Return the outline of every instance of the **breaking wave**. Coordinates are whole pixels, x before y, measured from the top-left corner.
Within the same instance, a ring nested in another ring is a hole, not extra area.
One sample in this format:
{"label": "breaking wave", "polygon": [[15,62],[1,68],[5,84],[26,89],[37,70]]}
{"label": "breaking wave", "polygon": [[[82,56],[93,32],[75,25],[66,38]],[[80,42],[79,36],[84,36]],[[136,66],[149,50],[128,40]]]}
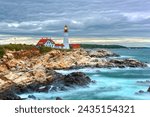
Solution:
{"label": "breaking wave", "polygon": [[[144,70],[144,68],[133,68],[127,67],[123,68],[119,68],[115,67],[117,68],[84,68],[80,69],[66,70],[54,70],[57,72],[65,75],[73,72],[82,72],[90,74],[94,73],[107,72],[111,72],[109,71],[114,72],[122,71],[135,70]],[[148,66],[150,67],[150,63]]]}
{"label": "breaking wave", "polygon": [[150,67],[150,63],[148,63],[147,66]]}

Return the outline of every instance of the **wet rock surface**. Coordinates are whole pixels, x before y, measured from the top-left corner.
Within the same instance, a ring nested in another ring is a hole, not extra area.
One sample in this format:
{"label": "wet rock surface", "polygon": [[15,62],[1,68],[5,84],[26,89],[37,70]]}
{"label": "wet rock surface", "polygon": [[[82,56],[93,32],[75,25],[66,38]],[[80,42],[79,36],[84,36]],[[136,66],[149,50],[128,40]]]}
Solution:
{"label": "wet rock surface", "polygon": [[35,100],[38,99],[33,95],[29,95],[28,98]]}
{"label": "wet rock surface", "polygon": [[62,98],[58,97],[56,97],[56,100],[64,100]]}
{"label": "wet rock surface", "polygon": [[149,86],[150,85],[150,81],[148,80],[144,81],[138,81],[135,83],[142,85],[148,85]]}
{"label": "wet rock surface", "polygon": [[[9,91],[7,90],[0,94],[0,99],[21,99],[20,97],[16,95],[16,93],[18,94],[34,92],[43,92],[48,93],[48,92],[65,91],[69,89],[67,88],[74,88],[72,87],[78,86],[83,87],[88,85],[88,84],[92,83],[91,79],[83,73],[79,72],[75,73],[75,72],[65,76],[66,75],[63,75],[51,70],[51,71],[46,74],[50,77],[42,81],[43,80],[37,81],[39,80],[37,76],[37,79],[35,81],[31,80],[28,79],[28,82],[24,83],[16,84],[18,83],[13,82],[12,85],[8,85],[8,88],[6,89],[10,89],[11,88],[13,90]],[[28,98],[33,99],[37,99],[33,96],[31,95],[30,94]]]}
{"label": "wet rock surface", "polygon": [[[85,87],[89,85],[91,83],[93,83],[93,81],[85,74],[81,72],[74,72],[72,73],[67,75],[61,76],[63,77],[56,78],[53,80],[51,84],[53,85],[45,86],[43,88],[44,90],[42,91],[47,92],[51,92],[62,91],[66,91],[70,89],[71,88],[73,88],[77,86],[81,87]],[[42,89],[40,88],[41,89],[37,91],[39,91]]]}
{"label": "wet rock surface", "polygon": [[100,49],[98,50],[92,50],[88,52],[89,56],[92,57],[102,58],[103,57],[119,57],[119,55],[115,53],[113,53],[110,51],[104,49]]}
{"label": "wet rock surface", "polygon": [[147,65],[146,64],[141,62],[134,59],[127,59],[123,60],[113,59],[109,61],[111,63],[109,64],[114,64],[115,67],[121,67],[119,68],[130,67],[146,67]]}
{"label": "wet rock surface", "polygon": [[148,91],[139,90],[138,92],[134,93],[138,95],[150,93],[150,85],[148,89],[146,90]]}
{"label": "wet rock surface", "polygon": [[65,76],[63,80],[64,81],[64,85],[67,86],[71,86],[75,85],[80,86],[85,86],[89,84],[90,82],[91,84],[91,79],[83,73],[81,72],[76,72],[72,73],[68,75]]}
{"label": "wet rock surface", "polygon": [[147,91],[148,92],[150,93],[150,86]]}
{"label": "wet rock surface", "polygon": [[16,96],[18,95],[11,91],[2,91],[4,92],[0,92],[0,100],[20,100],[22,99],[18,96]]}
{"label": "wet rock surface", "polygon": [[[109,58],[109,57],[118,56],[118,55],[107,50],[104,50],[100,49],[95,51],[91,50],[89,51],[83,49],[69,50],[71,51],[55,50],[55,49],[45,54],[41,55],[40,56],[38,51],[33,52],[27,51],[13,52],[15,51],[8,51],[0,61],[0,99],[20,99],[16,94],[20,94],[28,92],[43,92],[60,91],[58,90],[64,91],[68,90],[68,86],[72,88],[76,86],[86,87],[89,83],[94,82],[87,76],[83,73],[79,72],[75,73],[72,73],[68,75],[63,75],[54,71],[54,70],[61,69],[74,69],[88,67],[96,67],[100,68],[105,67],[105,68],[120,67],[120,68],[127,67],[146,67],[146,64],[141,62],[134,59],[125,59],[125,60]],[[18,57],[18,55],[20,56],[22,57]]]}

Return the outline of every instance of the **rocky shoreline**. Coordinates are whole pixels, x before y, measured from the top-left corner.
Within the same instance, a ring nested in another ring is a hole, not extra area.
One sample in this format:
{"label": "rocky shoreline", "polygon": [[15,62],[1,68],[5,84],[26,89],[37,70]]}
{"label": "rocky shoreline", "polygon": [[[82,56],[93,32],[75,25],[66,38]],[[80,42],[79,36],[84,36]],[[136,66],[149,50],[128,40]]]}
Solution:
{"label": "rocky shoreline", "polygon": [[67,51],[63,50],[57,50],[55,49],[41,56],[38,50],[32,51],[7,51],[6,53],[0,61],[0,99],[21,99],[20,97],[15,94],[20,94],[28,92],[49,92],[53,91],[62,90],[64,91],[77,86],[84,87],[88,86],[88,84],[93,83],[95,82],[90,79],[90,78],[83,73],[79,72],[75,73],[72,73],[68,75],[63,75],[54,71],[54,70],[65,69],[73,69],[89,67],[106,68],[110,68],[117,67],[121,68],[128,67],[147,67],[147,65],[146,64],[134,59],[128,58],[130,59],[120,59],[113,58],[111,57],[116,57],[120,56],[107,50],[102,49],[98,50],[88,50],[80,49]]}

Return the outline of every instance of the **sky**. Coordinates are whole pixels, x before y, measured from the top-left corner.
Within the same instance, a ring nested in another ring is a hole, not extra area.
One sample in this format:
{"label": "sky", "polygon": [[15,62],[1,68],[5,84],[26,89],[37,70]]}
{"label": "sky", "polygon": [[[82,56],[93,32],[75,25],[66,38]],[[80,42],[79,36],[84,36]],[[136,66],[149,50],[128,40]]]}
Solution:
{"label": "sky", "polygon": [[0,0],[0,35],[26,35],[34,36],[32,35],[41,36],[48,36],[61,37],[63,34],[63,28],[66,23],[69,27],[69,34],[71,37],[94,38],[122,38],[120,39],[127,38],[137,38],[144,39],[150,37],[150,0],[23,0]]}

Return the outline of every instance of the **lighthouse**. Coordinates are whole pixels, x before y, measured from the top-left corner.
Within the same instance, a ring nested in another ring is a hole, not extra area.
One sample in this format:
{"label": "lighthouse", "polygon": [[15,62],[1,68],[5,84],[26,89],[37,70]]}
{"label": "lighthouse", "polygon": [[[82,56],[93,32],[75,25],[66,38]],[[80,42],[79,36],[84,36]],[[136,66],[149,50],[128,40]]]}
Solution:
{"label": "lighthouse", "polygon": [[63,38],[64,49],[70,49],[68,36],[68,26],[66,24],[64,27],[64,40]]}

